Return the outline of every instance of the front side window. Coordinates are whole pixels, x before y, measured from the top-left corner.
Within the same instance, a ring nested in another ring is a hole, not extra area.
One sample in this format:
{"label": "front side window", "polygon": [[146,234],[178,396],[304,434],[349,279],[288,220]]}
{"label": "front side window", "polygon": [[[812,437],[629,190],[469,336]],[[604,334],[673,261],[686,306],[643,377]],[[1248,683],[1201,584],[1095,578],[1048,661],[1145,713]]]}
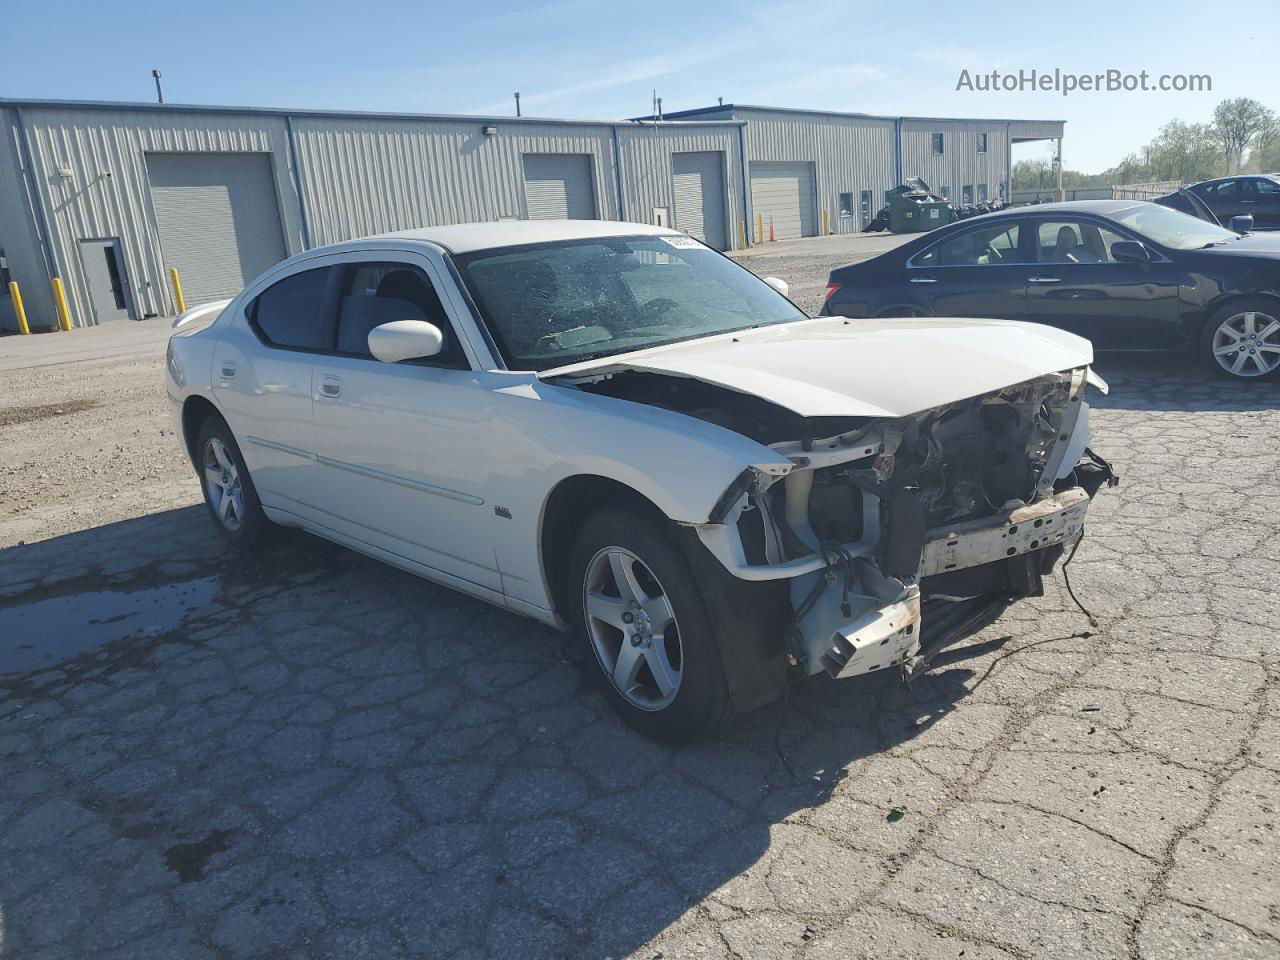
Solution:
{"label": "front side window", "polygon": [[798,308],[744,268],[688,237],[637,236],[554,242],[485,250],[453,258],[510,369],[542,370],[599,357],[726,332],[807,319]]}
{"label": "front side window", "polygon": [[1003,222],[964,232],[944,240],[915,257],[911,265],[916,267],[967,266],[1014,264],[1021,262],[1019,251],[1020,226],[1016,223]]}
{"label": "front side window", "polygon": [[462,356],[441,302],[429,278],[419,268],[403,262],[355,262],[348,265],[339,301],[336,348],[338,353],[369,358],[368,333],[381,324],[404,320],[418,320],[435,324],[444,334],[444,348],[438,356],[428,359],[432,365],[451,365]]}
{"label": "front side window", "polygon": [[277,282],[257,296],[251,305],[250,316],[259,336],[271,345],[288,349],[317,350],[328,349],[331,339],[332,324],[329,315],[329,288],[333,268],[325,267],[293,274]]}
{"label": "front side window", "polygon": [[1044,221],[1038,225],[1037,231],[1039,263],[1082,263],[1092,264],[1117,262],[1111,254],[1112,244],[1127,239],[1115,231],[1088,221],[1072,220],[1068,221]]}
{"label": "front side window", "polygon": [[1246,181],[1246,195],[1253,197],[1272,199],[1280,197],[1280,182],[1263,178],[1254,178]]}

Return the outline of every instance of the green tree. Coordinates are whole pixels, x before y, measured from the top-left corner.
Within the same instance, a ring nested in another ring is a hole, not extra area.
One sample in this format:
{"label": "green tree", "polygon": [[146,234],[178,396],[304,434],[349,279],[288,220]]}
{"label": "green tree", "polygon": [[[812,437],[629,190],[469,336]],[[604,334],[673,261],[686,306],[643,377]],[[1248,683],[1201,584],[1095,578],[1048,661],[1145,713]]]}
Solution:
{"label": "green tree", "polygon": [[1226,164],[1227,172],[1239,172],[1245,151],[1260,133],[1268,126],[1269,120],[1273,115],[1269,109],[1257,101],[1249,98],[1241,97],[1222,101],[1215,109],[1213,115],[1214,125]]}

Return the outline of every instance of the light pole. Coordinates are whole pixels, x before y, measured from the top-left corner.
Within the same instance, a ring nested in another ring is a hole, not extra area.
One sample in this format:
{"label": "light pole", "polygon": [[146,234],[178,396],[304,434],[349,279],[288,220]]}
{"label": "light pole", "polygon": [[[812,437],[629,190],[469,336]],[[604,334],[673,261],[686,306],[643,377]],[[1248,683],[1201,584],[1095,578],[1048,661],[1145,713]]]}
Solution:
{"label": "light pole", "polygon": [[152,73],[155,83],[158,103],[163,104],[164,102],[164,98],[161,83],[161,71],[153,68]]}

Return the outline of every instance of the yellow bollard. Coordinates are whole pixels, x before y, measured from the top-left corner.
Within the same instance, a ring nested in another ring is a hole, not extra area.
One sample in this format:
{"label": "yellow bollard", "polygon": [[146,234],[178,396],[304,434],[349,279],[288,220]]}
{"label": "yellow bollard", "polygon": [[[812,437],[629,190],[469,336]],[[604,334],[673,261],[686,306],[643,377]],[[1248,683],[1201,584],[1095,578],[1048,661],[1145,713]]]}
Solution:
{"label": "yellow bollard", "polygon": [[756,212],[756,226],[754,240],[756,244],[763,242],[763,220],[762,213]]}
{"label": "yellow bollard", "polygon": [[822,234],[825,236],[830,235],[829,220],[829,212],[825,207],[822,211]]}
{"label": "yellow bollard", "polygon": [[16,281],[10,281],[9,288],[14,310],[21,335],[29,335],[30,331],[22,299],[18,285]]}
{"label": "yellow bollard", "polygon": [[184,313],[186,309],[184,297],[179,274],[177,268],[170,268],[169,273],[178,315]]}
{"label": "yellow bollard", "polygon": [[739,220],[739,249],[747,249],[745,220]]}
{"label": "yellow bollard", "polygon": [[59,322],[60,330],[69,331],[73,328],[66,297],[65,290],[60,277],[53,277],[52,286]]}

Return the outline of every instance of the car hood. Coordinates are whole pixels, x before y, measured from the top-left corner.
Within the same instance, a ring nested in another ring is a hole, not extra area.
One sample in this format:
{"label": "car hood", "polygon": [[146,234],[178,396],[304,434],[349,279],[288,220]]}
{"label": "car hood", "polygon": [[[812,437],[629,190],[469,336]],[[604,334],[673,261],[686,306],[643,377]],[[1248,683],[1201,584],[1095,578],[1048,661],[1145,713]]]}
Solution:
{"label": "car hood", "polygon": [[1220,246],[1206,248],[1198,252],[1217,256],[1239,256],[1267,259],[1280,259],[1280,231],[1259,231],[1247,234]]}
{"label": "car hood", "polygon": [[1087,365],[1093,360],[1089,341],[1060,330],[1035,324],[998,320],[913,318],[852,321],[837,317],[815,319],[726,334],[587,361],[540,372],[541,380],[581,381],[629,371],[691,378],[762,398],[805,417],[832,416],[902,417],[948,403],[987,393],[1046,374]]}

